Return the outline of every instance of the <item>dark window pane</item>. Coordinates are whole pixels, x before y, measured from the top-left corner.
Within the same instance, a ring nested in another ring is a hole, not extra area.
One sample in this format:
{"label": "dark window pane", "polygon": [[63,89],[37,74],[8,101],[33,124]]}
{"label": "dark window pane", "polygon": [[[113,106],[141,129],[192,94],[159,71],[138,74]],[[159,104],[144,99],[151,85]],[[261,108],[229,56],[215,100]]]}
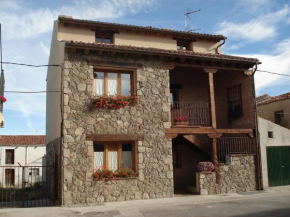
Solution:
{"label": "dark window pane", "polygon": [[104,41],[106,43],[111,43],[111,39],[109,38],[105,38]]}
{"label": "dark window pane", "polygon": [[102,42],[102,38],[100,37],[96,37],[96,42]]}
{"label": "dark window pane", "polygon": [[104,145],[102,144],[95,144],[94,147],[94,152],[104,152]]}
{"label": "dark window pane", "polygon": [[132,144],[128,143],[123,143],[122,146],[122,151],[132,151]]}

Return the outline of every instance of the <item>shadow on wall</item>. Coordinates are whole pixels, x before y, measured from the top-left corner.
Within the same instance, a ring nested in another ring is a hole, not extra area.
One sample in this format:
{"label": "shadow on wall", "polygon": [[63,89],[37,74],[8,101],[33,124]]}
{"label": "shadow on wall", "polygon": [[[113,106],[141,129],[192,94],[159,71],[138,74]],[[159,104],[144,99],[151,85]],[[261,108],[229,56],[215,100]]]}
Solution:
{"label": "shadow on wall", "polygon": [[290,208],[288,209],[278,209],[265,211],[252,213],[241,215],[237,215],[232,217],[283,217],[290,216]]}

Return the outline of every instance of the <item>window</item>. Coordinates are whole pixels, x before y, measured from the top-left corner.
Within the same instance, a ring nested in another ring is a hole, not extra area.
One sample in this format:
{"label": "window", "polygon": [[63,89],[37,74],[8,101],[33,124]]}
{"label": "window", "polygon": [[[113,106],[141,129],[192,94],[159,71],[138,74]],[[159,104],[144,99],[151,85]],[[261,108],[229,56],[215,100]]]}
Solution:
{"label": "window", "polygon": [[135,160],[135,146],[134,142],[114,142],[110,143],[95,143],[94,146],[94,165],[96,169],[102,167],[100,166],[105,166],[105,168],[107,168],[113,171],[121,170],[127,167],[131,168],[136,171],[135,168],[136,163]]}
{"label": "window", "polygon": [[14,149],[6,149],[6,153],[5,158],[6,156],[6,162],[5,160],[6,164],[14,164]]}
{"label": "window", "polygon": [[275,123],[280,125],[283,124],[284,120],[284,111],[282,110],[280,111],[276,111],[275,114]]}
{"label": "window", "polygon": [[132,93],[134,93],[133,77],[133,73],[131,72],[123,72],[110,70],[98,70],[94,72],[94,93],[97,95],[132,95]]}
{"label": "window", "polygon": [[227,89],[228,101],[228,110],[229,122],[238,118],[242,116],[243,114],[242,98],[241,85],[237,85]]}
{"label": "window", "polygon": [[268,131],[268,138],[273,138],[273,132],[272,131]]}
{"label": "window", "polygon": [[36,177],[34,176],[39,176],[39,168],[29,168],[29,176]]}
{"label": "window", "polygon": [[177,41],[177,50],[188,50],[189,52],[190,48],[190,42],[184,41]]}
{"label": "window", "polygon": [[113,43],[113,34],[111,33],[105,32],[101,32],[97,31],[95,35],[95,41],[99,43]]}
{"label": "window", "polygon": [[5,169],[5,185],[8,186],[14,186],[15,178],[15,173],[14,169]]}

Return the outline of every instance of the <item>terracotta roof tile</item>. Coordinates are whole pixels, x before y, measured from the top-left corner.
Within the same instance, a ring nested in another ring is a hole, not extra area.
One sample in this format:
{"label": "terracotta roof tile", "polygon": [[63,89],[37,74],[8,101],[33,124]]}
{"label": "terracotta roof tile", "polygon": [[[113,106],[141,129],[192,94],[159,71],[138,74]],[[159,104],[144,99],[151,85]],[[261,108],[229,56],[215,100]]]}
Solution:
{"label": "terracotta roof tile", "polygon": [[290,92],[276,96],[271,97],[262,101],[258,103],[257,102],[257,106],[268,104],[273,102],[285,100],[290,99]]}
{"label": "terracotta roof tile", "polygon": [[67,46],[68,45],[74,45],[91,46],[97,48],[103,48],[119,50],[134,51],[143,51],[150,52],[153,54],[169,54],[174,55],[174,54],[181,57],[201,57],[210,59],[225,60],[232,60],[246,62],[256,63],[260,63],[258,59],[252,58],[247,58],[238,56],[234,56],[222,54],[203,53],[191,51],[177,50],[162,49],[156,48],[146,47],[142,47],[123,45],[118,45],[107,43],[88,42],[78,41],[74,41],[62,40],[62,42],[65,42]]}
{"label": "terracotta roof tile", "polygon": [[0,145],[45,145],[46,143],[46,136],[44,135],[35,135],[37,136],[31,135],[2,135],[4,136],[0,136]]}
{"label": "terracotta roof tile", "polygon": [[69,16],[59,16],[58,20],[61,21],[73,23],[79,23],[95,25],[100,25],[109,27],[120,28],[126,28],[134,30],[152,31],[165,33],[170,34],[186,35],[189,36],[205,38],[210,38],[215,40],[219,40],[226,39],[226,37],[222,35],[218,35],[201,33],[182,31],[169,29],[167,28],[157,28],[150,26],[139,26],[126,24],[122,24],[105,22],[89,20],[77,19],[75,19]]}

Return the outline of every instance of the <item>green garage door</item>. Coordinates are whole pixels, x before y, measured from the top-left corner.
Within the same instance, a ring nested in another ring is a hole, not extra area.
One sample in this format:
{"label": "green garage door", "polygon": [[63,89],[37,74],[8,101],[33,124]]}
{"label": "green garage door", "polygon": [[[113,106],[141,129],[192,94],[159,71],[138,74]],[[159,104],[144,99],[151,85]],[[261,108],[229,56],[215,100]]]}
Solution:
{"label": "green garage door", "polygon": [[267,156],[268,172],[268,176],[269,186],[271,187],[273,186],[290,185],[290,146],[285,146],[287,147],[267,147]]}

